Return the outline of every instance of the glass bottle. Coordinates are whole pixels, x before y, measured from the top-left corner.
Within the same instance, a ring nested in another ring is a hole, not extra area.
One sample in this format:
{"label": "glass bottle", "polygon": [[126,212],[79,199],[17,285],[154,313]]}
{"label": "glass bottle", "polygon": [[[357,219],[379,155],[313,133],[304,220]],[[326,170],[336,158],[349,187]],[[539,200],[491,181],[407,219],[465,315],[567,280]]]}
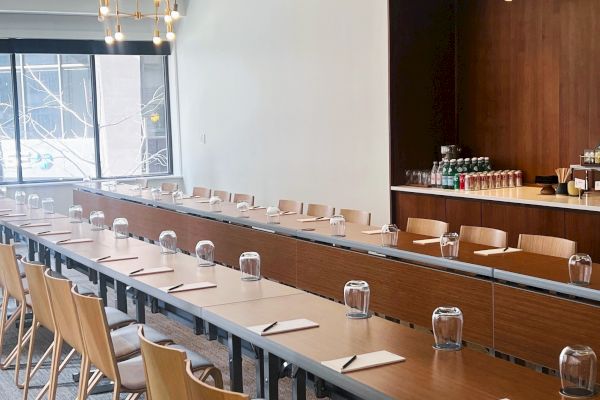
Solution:
{"label": "glass bottle", "polygon": [[472,172],[471,163],[470,158],[465,158],[463,168],[465,173],[469,173]]}
{"label": "glass bottle", "polygon": [[479,172],[486,172],[487,170],[487,169],[484,163],[484,157],[479,157],[477,163]]}
{"label": "glass bottle", "polygon": [[484,157],[484,161],[486,169],[487,173],[488,172],[492,171],[491,163],[490,162],[490,158],[488,157]]}
{"label": "glass bottle", "polygon": [[442,175],[441,188],[445,189],[447,184],[447,178],[449,166],[449,162],[448,161],[444,161],[442,172]]}
{"label": "glass bottle", "polygon": [[434,185],[438,188],[442,188],[442,177],[443,169],[445,164],[443,160],[439,162],[439,164],[438,168],[436,172],[436,185]]}
{"label": "glass bottle", "polygon": [[456,173],[456,160],[452,159],[448,168],[446,184],[446,189],[453,189],[454,187],[454,176]]}
{"label": "glass bottle", "polygon": [[472,159],[471,157],[471,172],[481,172],[479,169],[478,163],[478,159],[477,157],[473,157]]}
{"label": "glass bottle", "polygon": [[464,171],[464,160],[460,157],[457,161],[456,172],[453,177],[453,188],[456,190],[460,189],[460,176]]}
{"label": "glass bottle", "polygon": [[436,161],[434,161],[430,176],[430,186],[435,187],[436,187],[436,179],[438,167],[438,162]]}

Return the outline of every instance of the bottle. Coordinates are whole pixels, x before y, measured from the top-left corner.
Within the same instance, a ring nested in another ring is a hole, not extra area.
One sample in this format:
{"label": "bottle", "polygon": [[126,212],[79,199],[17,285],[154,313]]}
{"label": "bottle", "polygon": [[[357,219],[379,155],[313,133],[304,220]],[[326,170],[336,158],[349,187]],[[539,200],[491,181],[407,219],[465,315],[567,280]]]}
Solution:
{"label": "bottle", "polygon": [[432,187],[436,187],[436,179],[438,167],[438,162],[434,160],[433,165],[430,175],[430,186]]}
{"label": "bottle", "polygon": [[448,161],[444,161],[442,172],[442,175],[441,188],[446,189],[447,185],[447,181],[449,165]]}
{"label": "bottle", "polygon": [[484,157],[479,157],[477,163],[479,172],[486,172],[487,170],[487,169],[484,163]]}
{"label": "bottle", "polygon": [[456,160],[451,158],[447,173],[446,188],[447,189],[453,189],[454,187],[454,176],[456,173]]}
{"label": "bottle", "polygon": [[439,162],[439,164],[438,168],[436,172],[436,177],[435,186],[438,188],[442,188],[442,174],[444,163],[443,159],[442,161]]}
{"label": "bottle", "polygon": [[478,166],[478,159],[477,157],[473,157],[472,159],[471,157],[471,168],[472,172],[480,172]]}
{"label": "bottle", "polygon": [[464,171],[464,161],[461,157],[457,160],[456,171],[453,177],[453,189],[457,190],[460,189],[460,176]]}
{"label": "bottle", "polygon": [[471,163],[471,162],[470,158],[465,158],[464,160],[464,164],[463,168],[465,173],[469,173],[472,172]]}
{"label": "bottle", "polygon": [[484,159],[486,168],[486,171],[490,172],[491,170],[492,172],[491,162],[490,164],[490,159],[489,157],[485,157]]}

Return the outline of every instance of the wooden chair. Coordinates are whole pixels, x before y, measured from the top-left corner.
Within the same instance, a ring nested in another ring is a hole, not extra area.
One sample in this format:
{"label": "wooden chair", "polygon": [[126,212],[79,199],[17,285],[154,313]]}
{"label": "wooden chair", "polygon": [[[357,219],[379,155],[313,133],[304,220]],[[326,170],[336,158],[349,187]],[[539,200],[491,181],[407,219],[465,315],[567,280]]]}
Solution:
{"label": "wooden chair", "polygon": [[228,191],[218,190],[213,190],[212,196],[214,196],[218,197],[224,202],[229,202],[230,200],[230,194]]}
{"label": "wooden chair", "polygon": [[255,205],[254,204],[254,195],[236,193],[233,196],[233,203],[237,203],[245,201],[246,202],[251,206]]}
{"label": "wooden chair", "polygon": [[298,201],[292,200],[279,200],[278,207],[282,212],[294,212],[298,214],[302,214],[303,208],[303,203]]}
{"label": "wooden chair", "polygon": [[178,189],[178,184],[176,183],[169,182],[165,182],[161,184],[161,191],[163,192],[167,192],[171,193],[177,191]]}
{"label": "wooden chair", "polygon": [[548,236],[524,234],[519,234],[518,247],[524,251],[532,253],[542,254],[557,257],[568,258],[577,252],[577,243],[567,239]]}
{"label": "wooden chair", "polygon": [[192,195],[195,196],[197,196],[203,198],[209,198],[211,194],[211,189],[203,187],[195,187],[194,186]]}
{"label": "wooden chair", "polygon": [[448,223],[436,220],[416,218],[408,218],[406,232],[411,233],[428,236],[437,237],[441,236],[448,231],[449,227]]}
{"label": "wooden chair", "polygon": [[[182,400],[190,398],[188,394],[186,371],[186,359],[190,359],[190,352],[180,348],[169,347],[156,344],[146,339],[143,333],[143,328],[140,327],[138,331],[141,347],[141,351],[144,367],[144,372],[147,385],[147,395],[149,399],[162,400]],[[207,378],[212,377],[217,387],[223,388],[222,376],[220,370],[216,368],[209,362],[204,359],[204,367],[200,380],[205,381]],[[193,372],[197,373],[198,369],[198,363],[190,360],[192,365],[196,365]]]}
{"label": "wooden chair", "polygon": [[[15,365],[15,383],[21,389],[24,385],[19,381],[20,371],[20,359],[23,348],[26,346],[32,333],[32,327],[25,331],[25,318],[27,310],[31,308],[30,299],[24,287],[15,252],[14,245],[0,244],[0,273],[2,276],[2,282],[4,286],[4,295],[2,301],[0,320],[0,330],[3,334],[0,337],[0,368],[6,370],[14,361]],[[5,334],[8,329],[17,322],[19,320],[19,325],[17,337],[17,343],[5,359],[1,361],[4,346]],[[15,300],[17,306],[13,311],[12,315],[8,319],[8,306],[11,298]]]}
{"label": "wooden chair", "polygon": [[186,379],[190,397],[188,398],[194,400],[198,399],[207,400],[250,400],[249,396],[245,394],[227,391],[219,388],[213,387],[200,380],[194,375],[190,361],[188,359],[186,370]]}
{"label": "wooden chair", "polygon": [[334,207],[329,206],[325,205],[313,204],[308,204],[307,209],[307,214],[308,216],[319,217],[332,217],[334,214]]}
{"label": "wooden chair", "polygon": [[344,217],[347,222],[360,224],[363,225],[370,225],[371,213],[364,211],[348,209],[340,209],[340,214]]}
{"label": "wooden chair", "polygon": [[507,232],[500,230],[486,227],[468,226],[463,225],[460,229],[460,240],[466,242],[484,245],[494,247],[506,247],[507,239]]}

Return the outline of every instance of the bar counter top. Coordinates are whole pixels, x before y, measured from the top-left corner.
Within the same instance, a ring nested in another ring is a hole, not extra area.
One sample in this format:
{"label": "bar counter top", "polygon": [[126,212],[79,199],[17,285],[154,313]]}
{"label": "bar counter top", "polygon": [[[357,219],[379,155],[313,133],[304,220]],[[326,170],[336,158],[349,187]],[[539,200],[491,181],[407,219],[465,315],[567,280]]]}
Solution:
{"label": "bar counter top", "polygon": [[391,186],[391,191],[439,196],[452,197],[467,199],[500,202],[546,207],[569,209],[587,211],[600,212],[600,195],[590,194],[581,198],[562,195],[540,195],[541,186],[525,186],[521,187],[470,191],[420,187],[403,185],[401,186]]}

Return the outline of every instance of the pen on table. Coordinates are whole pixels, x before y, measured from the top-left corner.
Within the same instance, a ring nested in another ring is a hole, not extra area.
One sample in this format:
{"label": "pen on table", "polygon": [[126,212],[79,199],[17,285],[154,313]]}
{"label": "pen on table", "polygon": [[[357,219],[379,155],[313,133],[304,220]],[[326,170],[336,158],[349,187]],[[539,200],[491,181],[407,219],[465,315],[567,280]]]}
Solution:
{"label": "pen on table", "polygon": [[71,238],[67,238],[69,239],[65,239],[57,241],[56,244],[60,244],[65,243],[71,240]]}
{"label": "pen on table", "polygon": [[508,246],[504,248],[503,251],[504,252],[505,252],[510,248]]}
{"label": "pen on table", "polygon": [[143,271],[144,269],[145,268],[141,268],[136,270],[135,270],[129,273],[128,275],[131,276],[135,274]]}
{"label": "pen on table", "polygon": [[263,329],[262,332],[262,333],[266,332],[275,326],[278,322],[276,321],[274,322],[268,326]]}
{"label": "pen on table", "polygon": [[357,356],[358,355],[354,355],[342,366],[341,370],[343,370],[347,368],[350,364],[356,360]]}
{"label": "pen on table", "polygon": [[167,292],[170,292],[178,288],[183,286],[185,284],[181,283],[180,284],[173,286],[167,289]]}
{"label": "pen on table", "polygon": [[36,233],[37,235],[44,234],[51,232],[52,231],[47,230],[47,231],[38,232]]}
{"label": "pen on table", "polygon": [[100,257],[95,260],[97,262],[104,260],[105,260],[111,257],[109,254],[108,256]]}

